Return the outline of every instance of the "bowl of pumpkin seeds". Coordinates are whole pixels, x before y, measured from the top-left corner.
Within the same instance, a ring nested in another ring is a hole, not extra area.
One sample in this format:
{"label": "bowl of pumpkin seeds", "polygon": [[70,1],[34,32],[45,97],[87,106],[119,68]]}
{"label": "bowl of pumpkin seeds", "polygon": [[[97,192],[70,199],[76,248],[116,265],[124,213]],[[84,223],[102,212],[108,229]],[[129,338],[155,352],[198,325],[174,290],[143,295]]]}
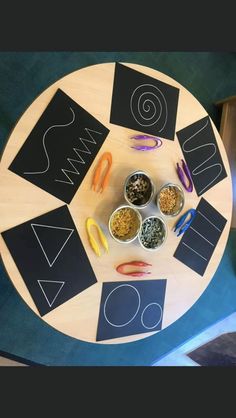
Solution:
{"label": "bowl of pumpkin seeds", "polygon": [[148,174],[140,170],[138,170],[131,173],[126,179],[124,185],[124,195],[125,199],[129,205],[138,209],[145,208],[151,201],[153,197],[154,193],[154,186],[153,182],[151,178]]}
{"label": "bowl of pumpkin seeds", "polygon": [[167,238],[167,228],[166,224],[162,218],[154,215],[145,218],[142,222],[138,237],[140,245],[146,250],[153,251],[159,249],[165,242]]}

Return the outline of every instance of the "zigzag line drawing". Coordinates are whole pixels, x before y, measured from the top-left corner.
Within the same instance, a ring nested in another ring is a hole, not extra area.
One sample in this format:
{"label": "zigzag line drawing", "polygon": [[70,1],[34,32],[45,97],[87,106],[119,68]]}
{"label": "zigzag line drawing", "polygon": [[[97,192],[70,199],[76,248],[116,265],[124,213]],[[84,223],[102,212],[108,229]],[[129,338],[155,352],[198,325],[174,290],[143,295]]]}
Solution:
{"label": "zigzag line drawing", "polygon": [[46,136],[51,129],[56,128],[66,127],[74,123],[75,118],[75,114],[72,108],[70,107],[73,117],[71,121],[70,122],[66,124],[54,125],[49,127],[45,132],[43,136],[43,140],[42,141],[44,150],[47,160],[47,165],[46,169],[42,171],[30,172],[24,172],[24,174],[29,175],[39,174],[43,174],[47,172],[50,167],[50,161],[46,147],[45,142]]}
{"label": "zigzag line drawing", "polygon": [[208,119],[206,123],[206,124],[196,132],[184,141],[183,145],[182,147],[185,152],[185,153],[189,153],[193,152],[198,149],[206,147],[211,148],[209,147],[213,147],[214,150],[212,154],[200,164],[197,166],[192,170],[192,174],[193,176],[197,176],[207,170],[211,169],[211,168],[219,166],[219,170],[217,175],[215,176],[213,180],[208,183],[199,193],[200,194],[212,184],[220,175],[223,169],[222,164],[218,163],[212,164],[200,170],[200,168],[204,165],[211,159],[212,159],[215,154],[217,149],[214,143],[207,143],[188,150],[185,147],[187,143],[207,127],[208,123]]}
{"label": "zigzag line drawing", "polygon": [[85,128],[85,130],[89,136],[91,138],[89,139],[79,137],[79,139],[83,145],[84,149],[78,148],[79,147],[73,148],[73,150],[79,158],[80,159],[69,158],[69,157],[66,159],[69,163],[73,170],[69,169],[61,168],[62,173],[67,177],[68,181],[67,180],[55,179],[56,182],[60,182],[62,183],[74,185],[74,183],[72,179],[71,178],[70,174],[74,174],[79,175],[80,173],[77,168],[73,163],[79,163],[84,165],[86,163],[82,156],[81,157],[81,153],[87,154],[91,154],[90,150],[86,144],[86,142],[91,143],[97,145],[97,143],[93,137],[91,133],[92,132],[93,132],[100,135],[103,133],[87,128]]}

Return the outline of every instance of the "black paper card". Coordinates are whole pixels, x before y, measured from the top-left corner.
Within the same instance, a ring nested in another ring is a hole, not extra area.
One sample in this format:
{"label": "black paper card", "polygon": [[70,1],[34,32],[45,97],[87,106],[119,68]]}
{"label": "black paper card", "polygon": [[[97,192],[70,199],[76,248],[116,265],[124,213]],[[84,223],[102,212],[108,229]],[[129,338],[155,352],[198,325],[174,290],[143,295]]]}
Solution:
{"label": "black paper card", "polygon": [[111,123],[147,133],[152,135],[159,136],[167,139],[174,140],[179,91],[177,88],[118,63],[116,63],[115,70],[110,120]]}
{"label": "black paper card", "polygon": [[203,276],[212,255],[216,246],[227,221],[222,215],[203,198],[202,197],[196,209],[197,213],[188,230],[184,234],[173,256],[182,262],[200,275]]}
{"label": "black paper card", "polygon": [[236,366],[236,332],[228,332],[221,335],[201,346],[197,348],[193,351],[187,354],[191,359],[197,363],[202,366]]}
{"label": "black paper card", "polygon": [[123,282],[111,282],[103,283],[97,334],[97,341],[115,338],[142,333],[160,330],[162,326],[163,313],[166,285],[166,280],[163,279],[159,280],[147,280]]}
{"label": "black paper card", "polygon": [[108,134],[109,130],[61,90],[59,88],[41,116],[8,169],[67,203],[71,201]]}
{"label": "black paper card", "polygon": [[41,315],[42,316],[54,309],[85,289],[97,282],[96,278],[89,261],[70,213],[66,205],[10,229],[2,233],[4,239],[32,297]]}
{"label": "black paper card", "polygon": [[227,176],[212,127],[209,117],[207,116],[202,119],[192,124],[177,132],[177,136],[186,162],[191,172],[192,179],[198,196],[200,196]]}

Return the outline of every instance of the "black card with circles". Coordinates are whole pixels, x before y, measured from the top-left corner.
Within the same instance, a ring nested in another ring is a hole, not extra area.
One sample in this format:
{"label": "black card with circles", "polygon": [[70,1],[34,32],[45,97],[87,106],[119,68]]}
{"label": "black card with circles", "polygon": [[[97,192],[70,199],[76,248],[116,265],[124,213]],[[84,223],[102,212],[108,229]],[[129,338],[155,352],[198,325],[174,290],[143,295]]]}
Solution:
{"label": "black card with circles", "polygon": [[166,279],[159,279],[157,280],[147,280],[131,281],[109,282],[103,283],[101,300],[97,334],[97,341],[115,338],[161,330],[162,324],[164,305],[166,286]]}
{"label": "black card with circles", "polygon": [[162,137],[170,140],[174,140],[179,93],[179,89],[168,84],[134,70],[122,64],[116,63],[114,79],[112,99],[110,119],[111,123],[153,135]]}

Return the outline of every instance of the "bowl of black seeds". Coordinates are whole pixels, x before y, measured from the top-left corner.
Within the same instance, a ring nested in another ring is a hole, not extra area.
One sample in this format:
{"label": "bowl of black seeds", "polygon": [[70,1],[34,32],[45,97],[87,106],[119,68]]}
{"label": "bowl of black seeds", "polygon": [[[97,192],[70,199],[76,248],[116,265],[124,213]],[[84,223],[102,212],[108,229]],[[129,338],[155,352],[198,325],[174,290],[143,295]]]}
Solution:
{"label": "bowl of black seeds", "polygon": [[140,244],[145,250],[152,251],[159,249],[164,243],[166,241],[167,235],[167,227],[163,219],[159,217],[155,216],[149,216],[142,221],[142,223],[138,237]]}
{"label": "bowl of black seeds", "polygon": [[135,171],[129,175],[126,179],[124,186],[124,196],[127,202],[132,206],[140,209],[146,207],[151,201],[153,197],[154,193],[154,185],[149,175],[143,171]]}

